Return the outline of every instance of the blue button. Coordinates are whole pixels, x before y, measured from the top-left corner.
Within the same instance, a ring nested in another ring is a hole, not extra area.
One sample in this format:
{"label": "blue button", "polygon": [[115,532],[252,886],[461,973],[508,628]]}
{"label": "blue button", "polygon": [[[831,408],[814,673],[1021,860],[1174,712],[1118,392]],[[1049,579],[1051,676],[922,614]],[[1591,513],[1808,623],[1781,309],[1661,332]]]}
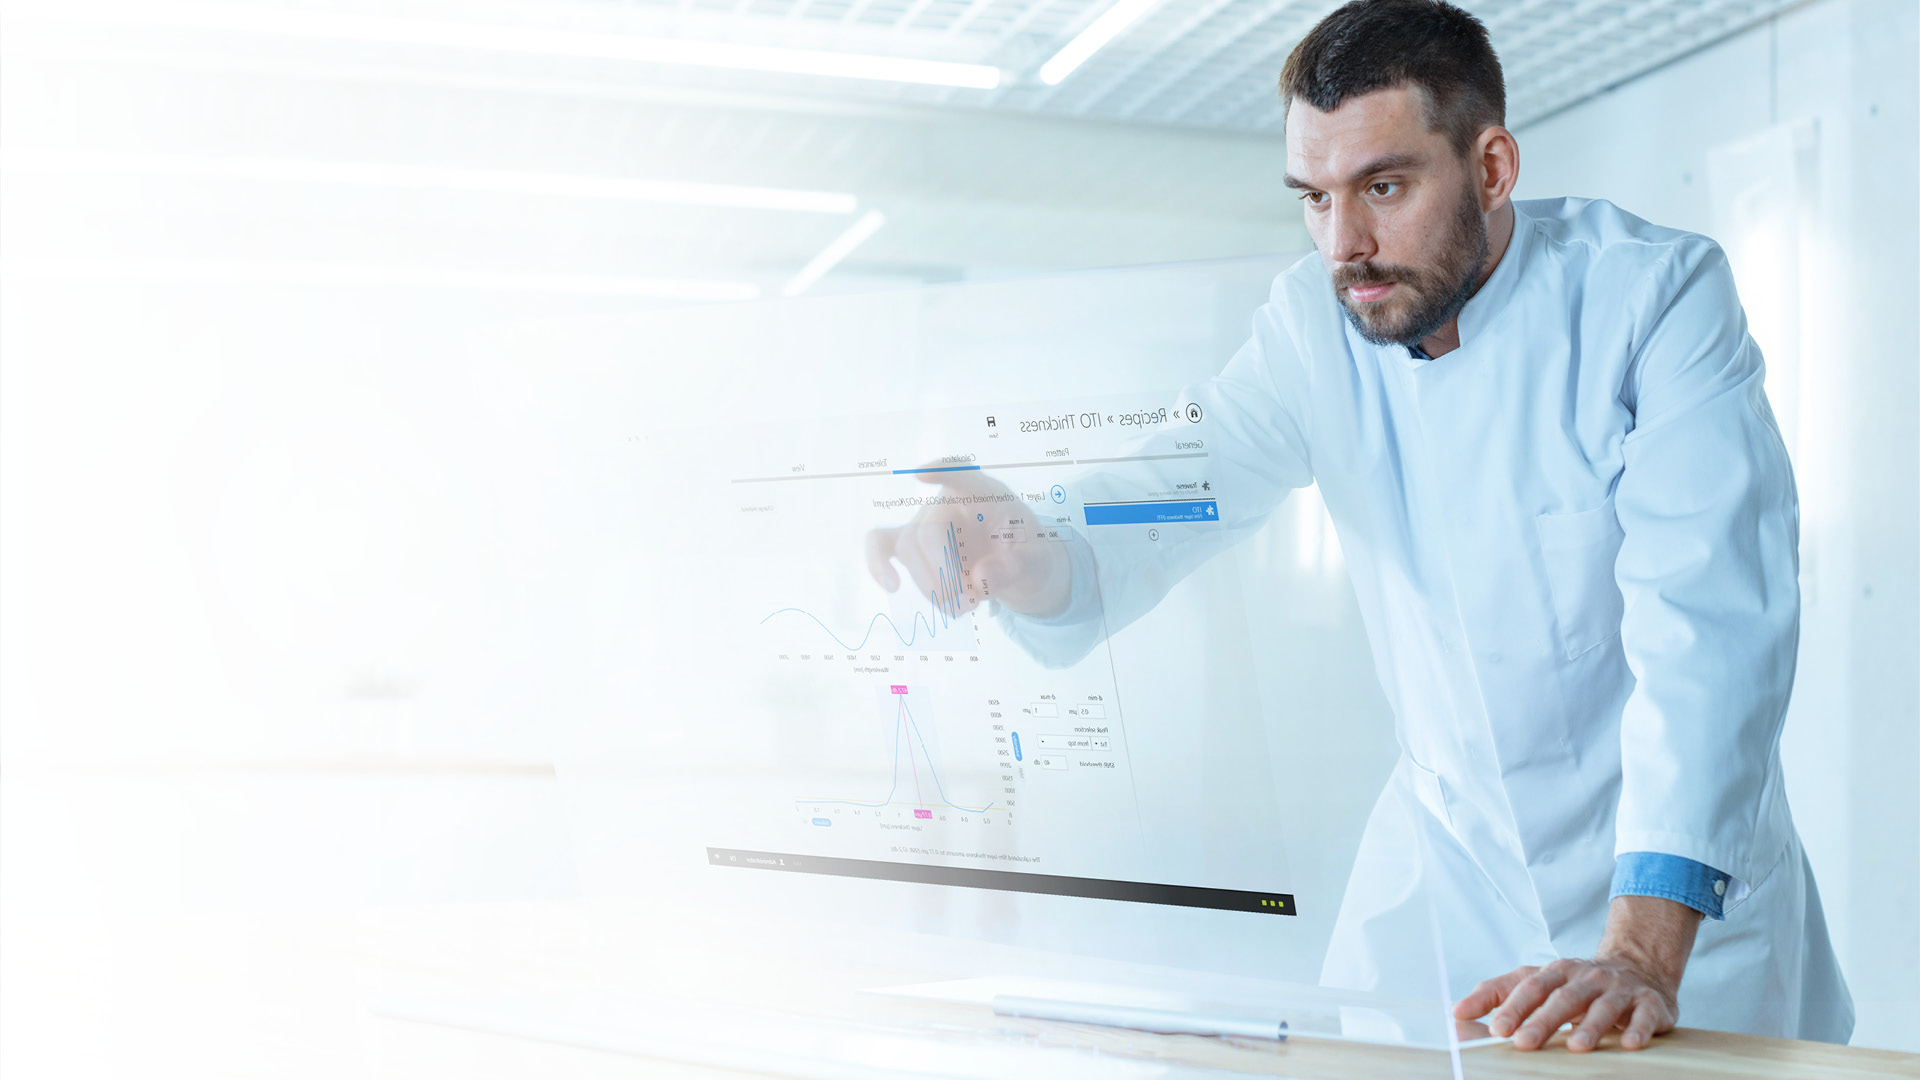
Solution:
{"label": "blue button", "polygon": [[1085,507],[1086,522],[1089,526],[1117,524],[1145,524],[1216,521],[1220,519],[1215,500],[1190,501],[1090,504]]}
{"label": "blue button", "polygon": [[1066,494],[1063,487],[1056,484],[1051,489],[1050,494],[1052,501],[1057,504],[1065,502]]}
{"label": "blue button", "polygon": [[1011,733],[1012,745],[1016,761],[1023,761],[1020,743],[1017,732]]}
{"label": "blue button", "polygon": [[830,826],[832,823],[831,819],[826,817],[813,817],[812,824],[816,826]]}

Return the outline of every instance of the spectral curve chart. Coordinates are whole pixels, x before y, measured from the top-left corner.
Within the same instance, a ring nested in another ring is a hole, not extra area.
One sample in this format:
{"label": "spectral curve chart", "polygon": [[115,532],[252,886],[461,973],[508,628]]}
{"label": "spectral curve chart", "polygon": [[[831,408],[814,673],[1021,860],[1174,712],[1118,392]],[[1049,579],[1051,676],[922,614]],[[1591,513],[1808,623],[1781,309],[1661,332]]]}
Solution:
{"label": "spectral curve chart", "polygon": [[877,626],[884,622],[903,648],[910,647],[919,641],[923,626],[928,641],[961,617],[964,598],[964,584],[958,534],[954,524],[948,523],[942,548],[935,586],[928,594],[929,611],[915,613],[905,634],[886,612],[875,613],[858,642],[850,644],[810,611],[796,607],[781,608],[760,619],[762,625],[782,615],[799,615],[814,622],[846,652],[858,652],[865,648]]}
{"label": "spectral curve chart", "polygon": [[885,799],[877,802],[829,798],[795,798],[794,803],[849,805],[868,808],[878,808],[895,804],[895,795],[900,789],[899,764],[902,734],[910,732],[928,766],[928,776],[938,797],[938,802],[928,802],[920,785],[918,763],[914,760],[912,742],[907,745],[907,755],[912,773],[916,796],[914,802],[902,804],[923,807],[941,805],[973,813],[986,813],[996,804],[991,802],[981,807],[966,806],[953,802],[945,793],[929,751],[907,704],[905,686],[893,686],[892,690],[899,700],[893,730],[894,740],[892,785]]}

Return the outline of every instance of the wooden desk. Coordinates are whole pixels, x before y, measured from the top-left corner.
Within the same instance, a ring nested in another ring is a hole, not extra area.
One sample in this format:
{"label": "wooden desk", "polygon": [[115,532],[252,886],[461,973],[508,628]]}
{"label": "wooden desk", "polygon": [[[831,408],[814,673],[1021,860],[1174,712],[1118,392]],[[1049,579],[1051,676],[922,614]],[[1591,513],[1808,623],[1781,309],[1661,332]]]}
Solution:
{"label": "wooden desk", "polygon": [[[824,1019],[852,1019],[904,1031],[1009,1030],[1026,1032],[1035,1048],[1073,1048],[1121,1059],[1150,1060],[1246,1074],[1362,1080],[1452,1076],[1446,1052],[1300,1038],[1278,1043],[1263,1040],[1155,1034],[1092,1026],[1000,1017],[981,1007],[857,995],[857,999],[812,1008]],[[1920,1055],[1682,1028],[1661,1037],[1647,1051],[1622,1051],[1612,1036],[1594,1051],[1576,1055],[1564,1049],[1564,1033],[1543,1049],[1527,1053],[1505,1045],[1478,1047],[1461,1052],[1465,1075],[1500,1080],[1739,1076],[1751,1077],[1920,1078]]]}
{"label": "wooden desk", "polygon": [[[1682,1028],[1661,1037],[1647,1051],[1623,1052],[1611,1036],[1597,1050],[1579,1055],[1564,1050],[1564,1033],[1540,1051],[1522,1052],[1507,1045],[1476,1047],[1462,1052],[1464,1074],[1494,1080],[1539,1080],[1708,1076],[1874,1078],[1920,1078],[1920,1055]],[[996,1018],[1003,1024],[1021,1024],[1059,1045],[1095,1047],[1115,1056],[1141,1056],[1244,1073],[1362,1079],[1451,1075],[1445,1053],[1300,1038],[1279,1042],[1119,1032],[1088,1026]],[[983,1023],[985,1011],[959,1006],[929,1006],[918,1019],[925,1024]]]}
{"label": "wooden desk", "polygon": [[[676,996],[765,1011],[766,1016],[801,1017],[912,1038],[935,1034],[955,1045],[1015,1045],[1042,1051],[1078,1050],[1117,1063],[1159,1063],[1246,1074],[1339,1078],[1391,1078],[1452,1076],[1446,1052],[1300,1038],[1284,1042],[1171,1035],[997,1016],[985,1007],[863,993],[860,988],[904,984],[951,974],[902,969],[873,952],[827,971],[806,962],[787,969],[764,959],[716,958],[705,943],[716,935],[713,928],[688,925],[679,940],[612,943],[601,937],[593,964],[604,973],[607,962],[629,974],[670,968]],[[1462,1052],[1467,1076],[1495,1078],[1578,1078],[1672,1076],[1920,1078],[1920,1055],[1680,1028],[1644,1051],[1624,1052],[1611,1037],[1596,1051],[1577,1055],[1564,1050],[1562,1035],[1543,1051],[1523,1052],[1506,1045],[1479,1047]],[[606,1060],[594,1076],[738,1077],[742,1071],[634,1056],[626,1070]],[[500,1039],[468,1031],[427,1036],[423,1025],[393,1022],[389,1033],[398,1039]],[[625,990],[658,994],[645,978],[625,979]],[[773,1070],[758,1075],[794,1075]]]}
{"label": "wooden desk", "polygon": [[[420,1000],[648,995],[754,1010],[792,1023],[853,1028],[882,1037],[938,1040],[938,1046],[1011,1048],[1057,1062],[1065,1049],[1083,1051],[1074,1061],[1137,1076],[1146,1063],[1255,1074],[1333,1078],[1450,1076],[1446,1053],[1299,1038],[1282,1043],[1153,1034],[992,1016],[984,1007],[872,995],[859,989],[953,975],[901,967],[896,957],[869,951],[829,970],[805,962],[785,965],[716,951],[711,927],[675,926],[669,934],[612,935],[583,901],[264,913],[103,911],[37,912],[30,927],[11,918],[0,961],[11,989],[2,1059],[8,1076],[271,1075],[277,1078],[450,1076],[468,1080],[624,1080],[637,1077],[738,1078],[742,1070],[581,1045],[594,1040],[514,1036],[467,1026],[393,1019],[368,1004],[395,995]],[[1609,1045],[1582,1056],[1555,1047],[1529,1054],[1494,1045],[1464,1052],[1465,1071],[1472,1077],[1920,1077],[1920,1056],[1683,1030],[1636,1054]]]}

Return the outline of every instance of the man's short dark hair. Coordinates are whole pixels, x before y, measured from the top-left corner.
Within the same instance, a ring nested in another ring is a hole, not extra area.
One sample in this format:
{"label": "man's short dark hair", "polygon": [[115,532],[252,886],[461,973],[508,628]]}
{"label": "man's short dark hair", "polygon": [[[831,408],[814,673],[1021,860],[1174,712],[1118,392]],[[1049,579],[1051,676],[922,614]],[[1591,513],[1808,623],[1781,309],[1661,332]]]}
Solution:
{"label": "man's short dark hair", "polygon": [[1293,48],[1280,77],[1280,92],[1287,109],[1297,99],[1329,113],[1350,98],[1386,88],[1407,85],[1419,87],[1427,96],[1429,130],[1443,130],[1457,153],[1465,154],[1483,129],[1505,123],[1505,93],[1501,68],[1484,25],[1470,13],[1442,0],[1353,0],[1327,15]]}

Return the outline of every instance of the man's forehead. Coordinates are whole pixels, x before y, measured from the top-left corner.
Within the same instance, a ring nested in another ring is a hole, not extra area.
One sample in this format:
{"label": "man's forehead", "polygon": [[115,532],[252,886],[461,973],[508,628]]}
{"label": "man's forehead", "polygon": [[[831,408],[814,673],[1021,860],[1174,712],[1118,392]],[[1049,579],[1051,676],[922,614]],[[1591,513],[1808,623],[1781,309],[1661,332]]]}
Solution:
{"label": "man's forehead", "polygon": [[1445,146],[1444,134],[1428,129],[1425,94],[1415,86],[1396,86],[1349,98],[1332,111],[1324,113],[1303,100],[1293,100],[1287,114],[1285,131],[1289,177],[1300,181],[1330,185],[1358,178],[1372,162],[1389,161],[1402,165],[1428,160],[1437,148]]}

